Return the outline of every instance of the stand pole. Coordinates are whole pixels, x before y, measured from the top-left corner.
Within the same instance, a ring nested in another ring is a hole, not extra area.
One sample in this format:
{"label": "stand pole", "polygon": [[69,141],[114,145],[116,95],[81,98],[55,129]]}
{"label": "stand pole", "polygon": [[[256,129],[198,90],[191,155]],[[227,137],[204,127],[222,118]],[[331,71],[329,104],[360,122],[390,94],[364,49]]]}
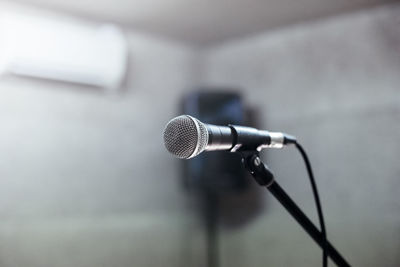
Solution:
{"label": "stand pole", "polygon": [[216,192],[208,191],[205,196],[205,214],[206,220],[207,242],[207,267],[219,267],[218,234],[218,215],[219,201],[218,196]]}
{"label": "stand pole", "polygon": [[[285,208],[293,217],[303,228],[314,240],[322,249],[324,240],[320,232],[316,227],[311,221],[285,192],[275,180],[267,189],[274,195],[274,196]],[[326,249],[328,256],[339,266],[350,266],[349,264],[332,245],[327,239]]]}
{"label": "stand pole", "polygon": [[[272,173],[259,158],[257,153],[251,153],[249,154],[243,154],[244,165],[260,185],[265,186],[272,194],[285,208],[293,217],[313,239],[323,250],[325,241],[320,231],[296,204],[279,185],[274,179]],[[338,266],[348,267],[350,265],[338,251],[331,244],[327,239],[326,241],[326,253]]]}

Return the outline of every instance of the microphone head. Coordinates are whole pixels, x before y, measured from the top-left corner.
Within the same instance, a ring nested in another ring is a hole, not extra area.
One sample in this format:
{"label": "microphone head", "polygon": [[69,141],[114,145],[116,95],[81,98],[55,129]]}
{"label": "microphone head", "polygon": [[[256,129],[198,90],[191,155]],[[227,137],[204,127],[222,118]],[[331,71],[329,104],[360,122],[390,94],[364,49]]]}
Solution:
{"label": "microphone head", "polygon": [[181,115],[169,121],[165,127],[163,136],[164,138],[164,143],[167,150],[178,158],[187,159],[194,157],[201,153],[206,147],[208,143],[208,132],[206,126],[201,122],[195,118],[188,115]]}

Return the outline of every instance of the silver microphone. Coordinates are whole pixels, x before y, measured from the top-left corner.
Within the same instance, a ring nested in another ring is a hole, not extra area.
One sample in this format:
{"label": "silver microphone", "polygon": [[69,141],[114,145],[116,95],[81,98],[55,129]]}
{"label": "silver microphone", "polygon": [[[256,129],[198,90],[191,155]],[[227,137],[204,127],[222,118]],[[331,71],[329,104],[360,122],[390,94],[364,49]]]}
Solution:
{"label": "silver microphone", "polygon": [[167,150],[172,154],[179,158],[186,159],[192,158],[205,151],[227,150],[233,152],[241,150],[260,150],[267,147],[277,148],[281,148],[285,145],[296,142],[296,138],[286,134],[278,132],[270,132],[249,127],[232,125],[226,126],[219,126],[203,123],[191,116],[187,115],[181,115],[169,121],[164,130],[164,143]]}

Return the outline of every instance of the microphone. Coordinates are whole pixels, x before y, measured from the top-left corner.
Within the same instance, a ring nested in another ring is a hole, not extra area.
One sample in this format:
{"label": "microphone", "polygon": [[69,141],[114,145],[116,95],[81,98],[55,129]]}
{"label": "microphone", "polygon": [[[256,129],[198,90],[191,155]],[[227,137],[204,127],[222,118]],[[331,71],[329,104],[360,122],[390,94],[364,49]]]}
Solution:
{"label": "microphone", "polygon": [[186,159],[192,158],[204,151],[226,150],[231,152],[242,151],[259,151],[264,148],[281,148],[286,145],[296,143],[296,137],[279,132],[271,132],[263,130],[259,130],[251,127],[239,126],[235,125],[221,126],[203,123],[191,116],[187,115],[181,115],[169,121],[166,126],[163,133],[165,147],[170,153],[179,158]]}

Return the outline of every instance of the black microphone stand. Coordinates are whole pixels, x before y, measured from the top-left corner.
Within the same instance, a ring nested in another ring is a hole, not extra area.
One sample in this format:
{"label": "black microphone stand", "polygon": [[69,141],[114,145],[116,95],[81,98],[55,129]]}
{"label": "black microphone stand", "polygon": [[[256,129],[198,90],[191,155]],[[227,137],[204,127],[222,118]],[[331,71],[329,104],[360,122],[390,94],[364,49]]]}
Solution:
{"label": "black microphone stand", "polygon": [[351,266],[338,251],[333,246],[327,239],[325,244],[325,241],[320,231],[280,186],[274,179],[272,172],[268,168],[260,159],[258,151],[254,150],[255,151],[240,151],[245,168],[248,170],[260,186],[265,186],[284,207],[313,239],[322,249],[325,247],[327,255],[339,266]]}

